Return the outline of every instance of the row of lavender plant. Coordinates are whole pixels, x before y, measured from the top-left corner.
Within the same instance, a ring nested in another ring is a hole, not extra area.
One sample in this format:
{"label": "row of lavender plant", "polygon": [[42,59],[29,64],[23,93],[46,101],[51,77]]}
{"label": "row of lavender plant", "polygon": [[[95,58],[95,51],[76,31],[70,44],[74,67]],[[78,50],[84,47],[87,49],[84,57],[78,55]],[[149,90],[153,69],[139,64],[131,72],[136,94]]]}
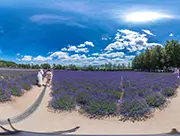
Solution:
{"label": "row of lavender plant", "polygon": [[30,90],[32,87],[36,82],[36,73],[34,72],[26,73],[20,72],[22,73],[16,76],[9,75],[5,77],[7,78],[1,78],[0,81],[0,102],[10,101],[12,96],[22,96],[24,92],[25,89],[26,91]]}
{"label": "row of lavender plant", "polygon": [[[83,111],[94,117],[100,116],[121,115],[123,120],[129,119],[136,120],[144,119],[144,117],[149,117],[151,114],[154,108],[159,108],[166,104],[168,100],[167,98],[174,96],[176,92],[176,88],[178,87],[179,83],[177,76],[170,73],[159,73],[125,72],[101,72],[67,71],[55,71],[53,78],[52,96],[52,100],[49,105],[52,108],[56,110],[71,110],[75,109],[76,105],[79,105]],[[122,95],[122,89],[124,91],[122,102],[118,103],[120,98]],[[121,76],[123,78],[123,86],[120,87]]]}

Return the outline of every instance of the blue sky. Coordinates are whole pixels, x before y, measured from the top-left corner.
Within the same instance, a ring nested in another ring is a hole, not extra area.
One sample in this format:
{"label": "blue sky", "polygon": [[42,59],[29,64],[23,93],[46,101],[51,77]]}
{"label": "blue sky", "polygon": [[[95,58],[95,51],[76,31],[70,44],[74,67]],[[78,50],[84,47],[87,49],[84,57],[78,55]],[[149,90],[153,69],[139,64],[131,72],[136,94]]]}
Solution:
{"label": "blue sky", "polygon": [[0,57],[1,59],[14,61],[18,63],[42,63],[47,62],[49,63],[68,64],[72,63],[78,65],[92,64],[94,65],[106,63],[110,62],[118,64],[119,63],[126,63],[130,61],[137,55],[149,47],[159,45],[163,46],[166,40],[175,39],[180,40],[179,34],[180,30],[179,23],[180,19],[179,12],[180,1],[176,0],[148,0],[146,1],[140,0],[64,0],[2,0],[0,2]]}

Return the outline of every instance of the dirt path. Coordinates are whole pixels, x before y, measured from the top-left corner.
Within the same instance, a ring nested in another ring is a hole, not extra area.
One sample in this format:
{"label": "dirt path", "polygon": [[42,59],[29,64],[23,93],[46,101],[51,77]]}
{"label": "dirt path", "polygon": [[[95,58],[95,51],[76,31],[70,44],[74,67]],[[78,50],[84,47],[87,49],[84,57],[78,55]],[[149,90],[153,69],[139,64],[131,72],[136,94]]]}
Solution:
{"label": "dirt path", "polygon": [[[37,110],[40,105],[45,94],[46,88],[47,87],[44,87],[41,92],[39,96],[38,97],[31,106],[27,107],[28,108],[20,113],[21,114],[14,115],[8,118],[11,120],[11,123],[18,123],[23,120],[27,118],[31,115]],[[3,125],[8,125],[9,123],[7,120],[7,118],[2,119],[1,117],[0,122],[0,124]]]}
{"label": "dirt path", "polygon": [[[180,131],[180,94],[175,98],[171,102],[165,110],[157,112],[154,117],[150,119],[145,122],[134,123],[130,122],[121,122],[117,119],[95,120],[89,119],[75,111],[70,113],[66,112],[58,114],[50,112],[47,109],[48,102],[51,98],[49,95],[51,89],[47,88],[46,93],[42,102],[38,109],[33,115],[19,123],[14,125],[16,128],[30,131],[45,132],[50,132],[60,130],[65,130],[76,127],[76,126],[80,126],[80,129],[74,134],[153,134],[169,132],[172,128],[176,128]],[[32,100],[35,100],[40,92],[39,88],[35,88],[30,92],[29,92],[21,98],[17,99],[15,102],[4,104],[4,110],[0,112],[0,117],[5,117],[10,115],[14,115],[21,111],[21,112],[33,103]],[[6,107],[9,106],[9,108]]]}
{"label": "dirt path", "polygon": [[10,117],[21,113],[21,112],[25,110],[33,104],[36,99],[37,99],[41,92],[43,88],[41,86],[41,88],[34,86],[32,90],[26,92],[23,96],[19,97],[14,97],[13,96],[12,101],[4,103],[0,103],[0,119],[7,118],[5,117]]}

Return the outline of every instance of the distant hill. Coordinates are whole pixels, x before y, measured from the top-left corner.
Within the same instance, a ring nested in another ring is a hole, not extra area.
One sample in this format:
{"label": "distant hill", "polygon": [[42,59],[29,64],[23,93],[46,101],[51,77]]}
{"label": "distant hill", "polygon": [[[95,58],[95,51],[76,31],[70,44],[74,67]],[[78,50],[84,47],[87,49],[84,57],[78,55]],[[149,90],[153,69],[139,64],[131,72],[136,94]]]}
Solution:
{"label": "distant hill", "polygon": [[14,62],[10,61],[0,60],[0,67],[17,67],[19,65]]}

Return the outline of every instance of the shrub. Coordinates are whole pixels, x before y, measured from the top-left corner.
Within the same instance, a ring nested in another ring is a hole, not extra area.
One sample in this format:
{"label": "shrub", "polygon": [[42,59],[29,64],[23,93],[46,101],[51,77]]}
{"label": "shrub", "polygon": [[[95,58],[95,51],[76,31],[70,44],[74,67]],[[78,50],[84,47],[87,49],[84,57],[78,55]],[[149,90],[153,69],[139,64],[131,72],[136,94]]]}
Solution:
{"label": "shrub", "polygon": [[145,116],[149,114],[151,110],[145,99],[137,97],[137,98],[130,97],[132,98],[127,98],[123,99],[122,103],[120,105],[120,111],[118,111],[122,116],[123,114],[123,119],[126,120],[131,119],[136,120],[140,120],[142,118],[147,117]]}
{"label": "shrub", "polygon": [[159,91],[160,89],[160,85],[156,84],[152,86],[152,90],[155,90]]}
{"label": "shrub", "polygon": [[11,90],[11,94],[15,96],[21,96],[23,93],[21,89],[21,86],[19,84],[12,81],[8,83],[7,87],[10,92]]}
{"label": "shrub", "polygon": [[1,86],[0,91],[0,102],[3,102],[11,100],[11,95],[8,91],[7,88],[3,88],[1,85],[0,88]]}
{"label": "shrub", "polygon": [[121,97],[122,93],[122,92],[118,90],[119,91],[109,91],[109,94],[116,99],[119,99]]}
{"label": "shrub", "polygon": [[174,88],[168,87],[163,89],[162,90],[162,94],[166,97],[170,97],[174,95],[176,91]]}
{"label": "shrub", "polygon": [[149,106],[156,108],[161,106],[162,105],[166,102],[166,98],[160,93],[158,92],[155,92],[148,94],[146,98],[146,100]]}
{"label": "shrub", "polygon": [[135,92],[139,95],[137,96],[143,97],[144,95],[147,91],[146,89],[139,89]]}
{"label": "shrub", "polygon": [[23,89],[27,91],[31,89],[32,87],[30,84],[26,83],[22,83],[22,85]]}
{"label": "shrub", "polygon": [[74,96],[69,94],[66,92],[63,92],[56,94],[56,97],[55,95],[52,101],[50,106],[51,106],[56,109],[61,110],[71,110],[75,108],[76,102]]}
{"label": "shrub", "polygon": [[12,87],[14,88],[11,88],[12,95],[17,96],[21,96],[22,94],[21,89],[16,87]]}
{"label": "shrub", "polygon": [[76,98],[77,103],[81,104],[82,105],[86,105],[90,100],[91,102],[92,95],[93,94],[91,94],[86,90],[82,91],[77,91]]}
{"label": "shrub", "polygon": [[105,98],[100,96],[98,97],[93,97],[84,108],[85,108],[86,112],[89,113],[89,114],[95,116],[93,115],[102,116],[111,115],[115,113],[116,111],[116,105],[115,101],[109,98]]}

